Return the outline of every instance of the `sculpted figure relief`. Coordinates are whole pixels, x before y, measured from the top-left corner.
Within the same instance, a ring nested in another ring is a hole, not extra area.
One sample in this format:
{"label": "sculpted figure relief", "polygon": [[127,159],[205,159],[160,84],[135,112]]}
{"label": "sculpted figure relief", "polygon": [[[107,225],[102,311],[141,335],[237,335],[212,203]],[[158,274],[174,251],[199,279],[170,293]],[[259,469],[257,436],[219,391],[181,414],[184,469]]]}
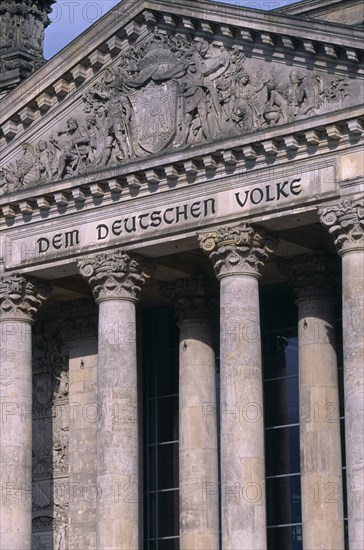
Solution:
{"label": "sculpted figure relief", "polygon": [[234,111],[231,119],[238,124],[242,131],[241,133],[249,132],[254,129],[258,129],[264,125],[263,115],[267,101],[267,84],[270,80],[269,76],[264,78],[260,83],[252,84],[248,73],[244,72],[238,79],[235,86],[235,94]]}
{"label": "sculpted figure relief", "polygon": [[248,133],[343,106],[349,94],[347,79],[311,72],[292,70],[282,78],[282,68],[272,64],[255,66],[236,45],[230,49],[210,44],[205,40],[192,40],[181,34],[170,36],[156,31],[153,36],[136,47],[127,55],[122,56],[118,64],[106,70],[98,81],[90,86],[83,94],[83,115],[78,114],[68,119],[64,128],[35,144],[23,143],[23,156],[5,166],[0,174],[0,195],[40,184],[50,180],[82,175],[86,172],[126,162],[130,159],[137,158],[179,147],[186,147],[194,143]]}
{"label": "sculpted figure relief", "polygon": [[32,413],[33,421],[32,466],[33,490],[32,500],[33,510],[32,535],[35,541],[41,539],[46,531],[53,532],[53,548],[60,550],[65,550],[69,547],[68,538],[68,507],[69,503],[68,460],[69,438],[69,384],[68,357],[62,353],[61,341],[51,336],[51,326],[47,324],[37,327],[33,335],[33,355],[32,359],[33,375],[33,409]]}
{"label": "sculpted figure relief", "polygon": [[[50,141],[60,152],[59,162],[57,174],[58,179],[62,178],[62,176],[68,177],[81,174],[85,172],[89,158],[89,152],[90,138],[85,128],[79,126],[78,121],[74,118],[69,118],[66,123],[67,124],[66,128],[57,132],[57,136],[50,136]],[[63,143],[60,139],[60,136],[64,136]]]}
{"label": "sculpted figure relief", "polygon": [[67,550],[68,546],[68,518],[67,514],[64,510],[56,508],[55,513],[55,517],[53,521],[54,545],[54,550]]}

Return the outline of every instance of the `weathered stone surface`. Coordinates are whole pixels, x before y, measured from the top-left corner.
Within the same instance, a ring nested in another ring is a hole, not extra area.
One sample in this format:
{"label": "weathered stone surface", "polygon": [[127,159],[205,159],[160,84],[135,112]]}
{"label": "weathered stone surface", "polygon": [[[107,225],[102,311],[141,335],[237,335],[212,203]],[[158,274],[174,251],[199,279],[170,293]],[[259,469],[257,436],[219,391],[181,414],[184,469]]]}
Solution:
{"label": "weathered stone surface", "polygon": [[45,62],[43,55],[44,35],[44,30],[50,23],[48,15],[51,11],[51,6],[56,0],[2,0],[0,8],[0,75],[1,81],[0,92],[8,92],[17,85]]}
{"label": "weathered stone surface", "polygon": [[36,312],[48,294],[48,289],[43,288],[44,292],[40,293],[36,281],[19,275],[0,278],[0,397],[2,406],[0,438],[0,480],[1,494],[0,505],[1,529],[0,533],[1,547],[5,550],[31,550],[32,491],[32,349],[31,326]]}
{"label": "weathered stone surface", "polygon": [[96,517],[96,547],[114,550],[127,550],[140,547],[140,507],[139,450],[138,395],[135,305],[145,277],[141,260],[119,251],[109,255],[99,255],[94,258],[80,262],[80,271],[92,287],[95,297],[99,304],[98,359],[97,374],[97,401],[98,407],[97,430],[97,494]]}
{"label": "weathered stone surface", "polygon": [[[101,402],[106,411],[100,425],[99,473],[104,495],[98,510],[98,542],[96,532],[96,430],[82,417],[65,424],[54,418],[55,445],[51,452],[55,475],[64,481],[68,467],[74,483],[86,484],[85,493],[76,491],[73,502],[60,493],[53,516],[48,509],[39,510],[32,524],[37,534],[54,527],[54,547],[117,547],[121,536],[133,549],[142,543],[136,540],[136,504],[109,492],[109,472],[116,472],[112,487],[117,491],[121,460],[129,470],[128,479],[120,477],[123,487],[136,479],[134,427],[122,429],[108,421],[108,402],[129,414],[128,403],[135,404],[135,336],[118,337],[119,319],[132,333],[134,306],[146,275],[137,257],[127,259],[112,252],[121,246],[157,260],[160,282],[212,271],[196,249],[195,232],[212,232],[216,226],[253,223],[282,235],[277,255],[285,257],[327,247],[327,238],[317,224],[317,209],[340,197],[350,202],[334,211],[342,226],[343,268],[351,286],[345,306],[347,437],[351,545],[362,547],[362,458],[360,452],[362,425],[362,343],[360,334],[362,260],[355,256],[362,226],[361,202],[350,212],[352,202],[363,191],[361,146],[363,135],[361,96],[363,30],[301,17],[286,19],[283,15],[204,1],[126,0],[1,101],[0,240],[0,272],[33,271],[45,279],[61,279],[56,298],[71,300],[87,291],[76,275],[76,262],[90,253],[104,253],[87,268],[96,300],[100,302],[101,344],[100,364]],[[242,544],[264,549],[264,496],[259,500],[263,473],[260,370],[256,280],[273,247],[263,232],[240,228],[230,240],[218,235],[215,242],[216,268],[224,295],[222,342],[224,400],[231,399],[223,410],[223,475],[224,541],[241,550]],[[85,357],[91,323],[80,318],[60,330],[60,334],[72,333],[71,394],[93,412],[85,401],[93,391],[95,355]],[[195,488],[199,472],[181,469],[181,488],[191,482],[193,490],[182,490],[193,516],[185,514],[184,546],[212,547],[210,531],[200,531],[194,517],[203,525],[214,525],[214,486],[205,486],[209,510],[198,506]],[[187,420],[182,434],[193,452],[203,448],[204,432],[193,397],[204,391],[212,393],[212,385],[201,388],[196,376],[199,366],[189,376],[184,401]],[[310,384],[301,392],[305,403],[322,398],[335,402],[333,388],[323,389],[326,379],[335,384],[328,369],[307,370]],[[197,325],[193,334],[198,334],[206,312],[204,298],[181,295],[178,300],[179,318]],[[332,522],[315,505],[314,540],[334,540],[338,532],[337,509],[332,502]],[[339,467],[332,452],[305,457],[305,463],[319,470],[324,485],[332,482],[325,472]],[[335,448],[338,434],[324,429],[326,441],[320,440],[321,426],[305,434],[305,450]],[[303,276],[296,288],[307,297],[323,281],[319,269],[313,281]],[[28,320],[38,303],[33,295],[17,314],[7,302],[7,314]],[[352,8],[357,0],[311,2],[321,15],[328,5]],[[277,283],[276,266],[269,262],[264,273],[264,286]],[[274,494],[284,513],[291,505],[287,490]],[[145,297],[147,307],[157,298],[157,285],[148,285]],[[326,341],[318,354],[324,365],[333,359]],[[65,409],[67,400],[63,377],[57,402]],[[195,466],[211,464],[211,455],[201,452]],[[0,4],[29,9],[30,2],[7,1]],[[31,47],[40,37],[38,22],[27,44]],[[191,355],[213,361],[207,347]],[[289,461],[288,439],[281,446],[282,460]],[[203,338],[191,339],[191,347],[203,345]],[[40,457],[36,455],[32,467],[41,469]],[[42,395],[41,382],[36,377],[37,395]],[[36,448],[43,436],[37,426]],[[18,78],[18,68],[5,67]],[[133,499],[133,485],[125,499]],[[24,40],[18,27],[16,39]],[[0,50],[0,58],[11,59]]]}
{"label": "weathered stone surface", "polygon": [[69,434],[69,484],[71,497],[69,504],[69,550],[77,550],[82,547],[91,550],[96,550],[96,509],[99,493],[96,474],[97,470],[97,422],[98,414],[97,391],[97,340],[85,337],[79,340],[69,341],[68,346],[70,359],[69,364],[69,403],[70,411]]}
{"label": "weathered stone surface", "polygon": [[343,327],[344,349],[344,377],[345,399],[345,425],[348,501],[349,538],[351,548],[358,550],[364,546],[364,434],[364,282],[364,250],[345,252],[342,259],[343,281]]}
{"label": "weathered stone surface", "polygon": [[211,320],[213,313],[217,308],[217,299],[218,289],[214,282],[200,277],[181,279],[171,284],[166,284],[161,287],[161,294],[164,299],[168,301],[173,308],[178,322],[186,320]]}
{"label": "weathered stone surface", "polygon": [[[23,153],[14,161],[5,165],[0,193],[9,193],[25,187],[33,187],[45,182],[82,175],[107,166],[116,166],[131,160],[224,137],[237,136],[291,122],[346,105],[351,94],[349,80],[341,76],[333,77],[322,72],[287,70],[283,79],[280,65],[261,62],[257,68],[243,52],[243,48],[229,44],[216,46],[204,39],[197,41],[182,33],[177,36],[163,33],[156,29],[154,33],[125,53],[92,84],[83,93],[83,113],[79,108],[59,124],[52,133],[48,132],[37,141],[22,144]],[[266,142],[267,153],[277,154],[278,149],[274,143]],[[297,142],[293,139],[288,147],[299,148]],[[53,103],[50,96],[46,102],[49,109]]]}
{"label": "weathered stone surface", "polygon": [[299,361],[299,380],[301,487],[303,547],[308,550],[320,549],[325,547],[345,550],[344,538],[340,417],[335,332],[334,326],[335,320],[333,307],[334,279],[328,258],[318,255],[303,255],[285,262],[285,267],[290,273],[290,283],[296,294],[298,307]]}
{"label": "weathered stone surface", "polygon": [[42,303],[48,298],[50,290],[49,286],[42,282],[37,281],[33,278],[26,278],[19,274],[15,274],[8,277],[0,277],[0,320],[13,320],[17,319],[32,323],[35,319],[35,314]]}
{"label": "weathered stone surface", "polygon": [[211,285],[201,279],[192,278],[179,280],[175,284],[164,287],[163,296],[169,299],[175,311],[180,331],[179,362],[179,454],[180,548],[186,550],[193,548],[202,550],[207,548],[214,550],[219,549],[218,476],[217,424],[216,389],[216,372],[214,346],[213,313],[215,302],[211,297]]}
{"label": "weathered stone surface", "polygon": [[231,228],[220,228],[199,238],[202,250],[209,253],[220,282],[220,380],[221,439],[222,546],[230,550],[266,549],[266,526],[263,407],[258,278],[262,267],[272,251],[273,237],[269,240],[262,231],[244,225]]}
{"label": "weathered stone surface", "polygon": [[364,221],[364,206],[362,200],[351,201],[347,200],[321,211],[321,221],[333,236],[339,253],[342,257],[343,334],[344,364],[345,416],[345,432],[347,475],[349,539],[350,548],[358,550],[364,546],[364,392]]}
{"label": "weathered stone surface", "polygon": [[143,284],[152,271],[151,264],[143,260],[140,256],[127,254],[118,250],[111,254],[99,254],[86,260],[80,261],[79,266],[81,275],[87,279],[92,289],[97,302],[115,298],[136,300]]}
{"label": "weathered stone surface", "polygon": [[262,267],[276,247],[278,241],[274,236],[268,235],[263,230],[254,228],[246,224],[230,227],[220,227],[216,230],[206,234],[201,234],[199,237],[200,246],[203,251],[209,254],[214,266],[217,277],[220,279],[227,276],[242,274],[248,274],[259,277]]}
{"label": "weathered stone surface", "polygon": [[41,325],[42,333],[38,324],[33,340],[33,355],[32,360],[33,382],[33,416],[32,469],[33,491],[32,533],[33,545],[45,545],[45,549],[51,546],[53,541],[55,548],[63,549],[68,546],[69,500],[73,498],[70,495],[68,473],[69,469],[69,399],[68,359],[58,340],[50,336],[45,325]]}

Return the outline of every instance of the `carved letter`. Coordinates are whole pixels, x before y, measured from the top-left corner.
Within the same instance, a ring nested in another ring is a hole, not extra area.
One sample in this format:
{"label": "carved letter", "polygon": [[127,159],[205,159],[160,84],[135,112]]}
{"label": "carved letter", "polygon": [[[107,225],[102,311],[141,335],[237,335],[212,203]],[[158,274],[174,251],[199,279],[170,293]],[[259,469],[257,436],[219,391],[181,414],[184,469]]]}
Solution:
{"label": "carved letter", "polygon": [[53,247],[57,250],[61,248],[62,248],[62,234],[56,234],[53,238],[52,243]]}
{"label": "carved letter", "polygon": [[122,220],[118,220],[114,222],[112,226],[112,233],[117,236],[119,236],[122,232]]}
{"label": "carved letter", "polygon": [[240,193],[235,193],[235,196],[238,203],[240,207],[244,207],[247,201],[249,193],[248,191],[245,191],[245,198],[244,202],[241,202],[240,197]]}
{"label": "carved letter", "polygon": [[101,224],[97,226],[98,236],[98,240],[103,240],[107,237],[109,233],[109,229],[106,225],[102,224]]}
{"label": "carved letter", "polygon": [[167,216],[166,216],[168,212],[173,212],[173,208],[168,208],[165,212],[163,217],[165,222],[165,223],[170,224],[172,224],[174,221],[173,217],[172,219],[167,218]]}
{"label": "carved letter", "polygon": [[302,178],[298,178],[291,181],[290,190],[292,194],[297,196],[302,193],[301,184],[299,183],[294,183],[296,182],[300,182]]}
{"label": "carved letter", "polygon": [[[252,203],[254,204],[258,204],[262,201],[264,196],[263,192],[260,188],[256,188],[252,190],[250,198]],[[258,196],[259,195],[257,200],[254,199],[254,193],[255,193],[258,192]]]}
{"label": "carved letter", "polygon": [[180,217],[184,216],[183,217],[186,222],[188,218],[187,209],[187,205],[186,204],[181,207],[176,207],[176,222],[177,224],[180,220]]}
{"label": "carved letter", "polygon": [[194,218],[199,218],[201,214],[201,204],[200,202],[196,202],[192,204],[191,207],[190,212],[191,210],[191,216]]}
{"label": "carved letter", "polygon": [[152,222],[151,225],[153,227],[159,227],[162,221],[160,214],[161,214],[161,211],[154,211],[156,212],[152,212],[151,217]]}
{"label": "carved letter", "polygon": [[287,192],[284,191],[284,188],[288,185],[288,181],[286,181],[282,183],[277,183],[277,201],[279,201],[281,195],[286,198],[289,196]]}
{"label": "carved letter", "polygon": [[205,217],[209,214],[208,209],[209,211],[209,203],[211,203],[211,214],[215,214],[216,213],[215,204],[215,199],[211,198],[210,199],[206,199],[204,202],[204,217]]}
{"label": "carved letter", "polygon": [[149,228],[149,224],[145,225],[143,223],[143,219],[149,216],[149,213],[145,214],[139,215],[139,222],[141,229],[145,230]]}
{"label": "carved letter", "polygon": [[266,187],[266,202],[269,202],[274,201],[274,197],[271,197],[270,194],[271,186],[269,185],[264,186]]}
{"label": "carved letter", "polygon": [[77,230],[72,230],[74,231],[66,232],[65,235],[65,248],[71,247],[77,244],[77,245],[81,244],[79,242],[79,231]]}
{"label": "carved letter", "polygon": [[43,253],[47,252],[48,249],[50,244],[48,239],[46,238],[41,238],[37,240],[38,248],[38,253]]}
{"label": "carved letter", "polygon": [[124,226],[127,233],[131,233],[136,231],[136,219],[134,215],[131,219],[132,221],[131,227],[128,227],[128,224],[129,218],[126,218],[124,222]]}

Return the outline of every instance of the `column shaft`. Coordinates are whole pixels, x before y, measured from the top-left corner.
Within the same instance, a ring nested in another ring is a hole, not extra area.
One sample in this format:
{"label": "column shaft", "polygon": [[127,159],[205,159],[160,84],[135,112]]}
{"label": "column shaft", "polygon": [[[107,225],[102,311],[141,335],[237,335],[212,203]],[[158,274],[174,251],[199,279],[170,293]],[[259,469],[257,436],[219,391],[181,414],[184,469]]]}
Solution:
{"label": "column shaft", "polygon": [[135,305],[138,301],[137,297],[147,276],[142,270],[147,267],[139,256],[127,254],[121,250],[117,250],[110,254],[99,254],[79,263],[80,272],[88,281],[99,304],[99,321],[97,391],[98,407],[97,442],[97,486],[98,490],[96,512],[96,543],[99,550],[132,550],[140,548],[140,497],[138,429],[137,362]]}
{"label": "column shaft", "polygon": [[263,550],[266,546],[265,474],[264,461],[264,439],[261,354],[258,283],[256,276],[246,275],[225,276],[221,280],[221,327],[220,342],[221,402],[221,460],[222,482],[222,547],[227,550]]}
{"label": "column shaft", "polygon": [[346,199],[320,211],[320,221],[334,238],[336,247],[342,259],[343,334],[344,368],[345,422],[345,437],[349,544],[350,550],[362,550],[364,546],[364,199]]}
{"label": "column shaft", "polygon": [[346,471],[347,475],[349,536],[350,550],[362,550],[364,546],[364,249],[345,252],[342,257],[343,293],[343,326],[345,414]]}
{"label": "column shaft", "polygon": [[333,305],[329,298],[312,297],[298,300],[299,312],[299,374],[300,422],[301,474],[302,504],[303,545],[305,550],[328,548],[339,550],[344,548],[343,502],[342,497],[342,472],[339,403]]}
{"label": "column shaft", "polygon": [[201,249],[210,255],[217,277],[220,281],[220,379],[221,441],[222,546],[226,550],[266,550],[265,470],[261,343],[260,333],[259,292],[258,281],[262,267],[276,247],[277,240],[260,229],[243,224],[235,227],[219,227],[215,230],[199,237]]}
{"label": "column shaft", "polygon": [[31,326],[29,322],[16,320],[0,320],[0,363],[1,381],[0,398],[1,402],[0,457],[1,461],[0,474],[1,483],[0,518],[1,525],[0,538],[0,547],[4,550],[31,550],[32,485],[32,364],[31,360],[32,354]]}
{"label": "column shaft", "polygon": [[31,539],[32,523],[32,345],[31,326],[38,308],[49,295],[49,287],[44,284],[38,284],[36,280],[16,274],[0,278],[0,400],[1,404],[0,453],[0,544],[1,550],[30,550],[32,545]]}
{"label": "column shaft", "polygon": [[135,304],[131,301],[118,299],[101,301],[99,307],[99,337],[98,360],[98,400],[99,414],[97,430],[97,480],[99,493],[97,503],[97,548],[112,550],[139,548],[139,486],[137,396],[136,334],[135,325]]}
{"label": "column shaft", "polygon": [[210,321],[197,320],[184,320],[179,322],[180,334],[179,361],[179,419],[180,433],[179,450],[180,480],[180,550],[217,550],[219,546],[218,489],[217,437],[216,408],[215,356],[213,348],[213,340],[212,327]]}

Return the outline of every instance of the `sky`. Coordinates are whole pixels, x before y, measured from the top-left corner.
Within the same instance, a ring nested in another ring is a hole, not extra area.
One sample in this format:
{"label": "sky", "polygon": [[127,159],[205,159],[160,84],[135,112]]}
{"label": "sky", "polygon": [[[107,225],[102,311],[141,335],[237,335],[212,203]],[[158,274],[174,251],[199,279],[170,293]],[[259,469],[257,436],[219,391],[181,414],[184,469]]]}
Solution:
{"label": "sky", "polygon": [[[50,17],[53,23],[46,29],[45,38],[45,58],[49,59],[95,22],[112,8],[119,3],[119,0],[58,0],[53,6],[53,11]],[[221,2],[239,6],[257,9],[269,10],[293,3],[293,0],[258,0],[254,1],[242,0],[220,0]]]}

